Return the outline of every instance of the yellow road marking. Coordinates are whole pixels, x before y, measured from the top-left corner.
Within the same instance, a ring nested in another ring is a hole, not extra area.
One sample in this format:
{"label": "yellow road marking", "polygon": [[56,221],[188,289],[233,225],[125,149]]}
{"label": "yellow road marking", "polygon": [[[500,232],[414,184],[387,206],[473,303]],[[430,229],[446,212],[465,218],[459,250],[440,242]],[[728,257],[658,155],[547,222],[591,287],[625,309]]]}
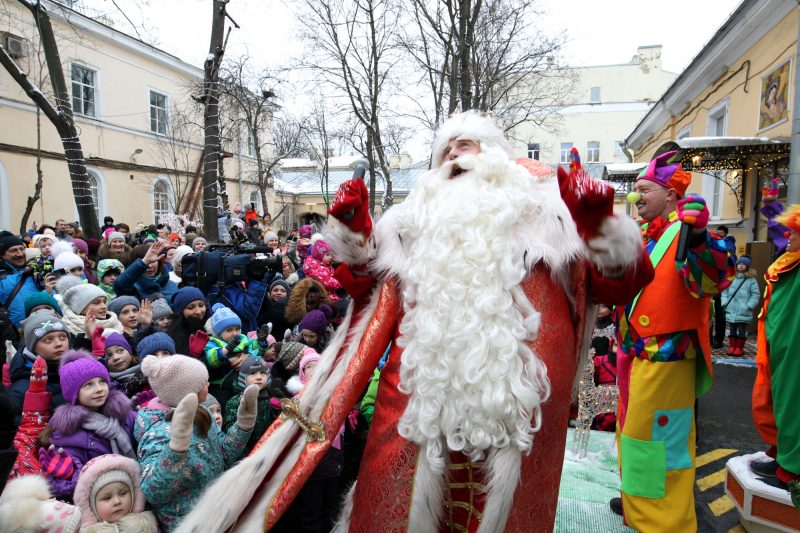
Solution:
{"label": "yellow road marking", "polygon": [[734,503],[727,495],[723,495],[723,496],[719,498],[708,504],[710,509],[715,516],[718,517],[733,509],[734,507]]}
{"label": "yellow road marking", "polygon": [[707,464],[732,454],[738,450],[730,449],[716,449],[711,451],[697,457],[695,462],[697,469]]}
{"label": "yellow road marking", "polygon": [[737,525],[737,526],[729,530],[727,533],[747,533],[745,529],[740,525]]}
{"label": "yellow road marking", "polygon": [[698,480],[696,483],[700,491],[705,491],[711,488],[724,482],[725,478],[726,470],[722,469]]}

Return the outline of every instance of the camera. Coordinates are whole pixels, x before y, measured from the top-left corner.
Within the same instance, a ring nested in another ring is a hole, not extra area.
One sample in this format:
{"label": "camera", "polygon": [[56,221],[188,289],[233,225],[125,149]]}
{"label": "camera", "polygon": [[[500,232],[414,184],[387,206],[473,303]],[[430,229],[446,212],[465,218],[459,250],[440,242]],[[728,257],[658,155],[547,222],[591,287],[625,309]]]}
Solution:
{"label": "camera", "polygon": [[[255,279],[260,281],[269,272],[282,273],[282,259],[280,255],[274,255],[272,248],[235,244],[233,245],[210,245],[207,250],[184,256],[181,261],[182,269],[182,279],[185,284],[195,286],[205,292],[213,286],[217,285],[222,287]],[[256,253],[265,254],[265,257],[252,257]]]}

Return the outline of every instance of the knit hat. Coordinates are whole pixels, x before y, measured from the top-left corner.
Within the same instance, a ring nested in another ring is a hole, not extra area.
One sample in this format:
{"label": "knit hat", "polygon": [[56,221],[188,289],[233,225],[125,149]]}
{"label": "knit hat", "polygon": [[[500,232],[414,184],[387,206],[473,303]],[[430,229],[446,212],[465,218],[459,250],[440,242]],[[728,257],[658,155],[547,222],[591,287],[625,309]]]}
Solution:
{"label": "knit hat", "polygon": [[198,393],[207,385],[209,376],[206,366],[198,360],[184,355],[176,355],[164,358],[148,357],[141,362],[141,370],[161,402],[170,407],[177,407],[178,403],[187,395],[191,393]]}
{"label": "knit hat", "polygon": [[152,302],[152,316],[153,320],[156,320],[167,317],[172,316],[172,310],[165,298],[158,298]]}
{"label": "knit hat", "polygon": [[61,310],[55,298],[44,290],[39,292],[35,292],[27,296],[24,301],[24,310],[25,316],[29,315],[32,309],[38,306],[46,305],[52,308],[57,314],[61,315]]}
{"label": "knit hat", "polygon": [[737,260],[735,265],[744,264],[749,268],[752,266],[752,260],[749,256],[745,255],[741,255]]}
{"label": "knit hat", "polygon": [[160,350],[164,350],[168,351],[173,355],[176,351],[176,346],[173,339],[166,332],[156,332],[141,339],[137,345],[136,351],[137,355],[141,358],[151,355]]}
{"label": "knit hat", "polygon": [[35,344],[42,338],[49,333],[56,331],[67,333],[66,327],[54,313],[43,310],[35,313],[24,320],[24,326],[23,335],[25,346],[29,352],[35,354]]}
{"label": "knit hat", "polygon": [[113,482],[121,482],[127,485],[130,490],[132,498],[132,513],[141,513],[145,510],[146,500],[140,488],[141,469],[136,460],[117,454],[104,454],[88,461],[81,470],[75,487],[74,498],[75,504],[80,507],[82,516],[81,523],[83,527],[96,523],[100,521],[96,514],[96,497],[102,488]]}
{"label": "knit hat", "polygon": [[200,290],[195,287],[184,287],[173,293],[171,306],[174,314],[180,316],[187,305],[194,301],[205,301],[205,295]]}
{"label": "knit hat", "polygon": [[110,387],[110,379],[107,368],[92,356],[89,352],[82,350],[70,350],[63,354],[60,361],[59,372],[59,379],[63,396],[67,401],[73,405],[77,404],[79,390],[87,381],[100,376]]}
{"label": "knit hat", "polygon": [[112,240],[119,239],[123,240],[123,242],[125,241],[125,237],[124,233],[117,231],[110,231],[107,235],[107,240],[109,244],[110,244]]}
{"label": "knit hat", "polygon": [[21,238],[8,231],[0,231],[0,256],[6,253],[9,248],[16,246],[23,246],[25,245]]}
{"label": "knit hat", "polygon": [[255,358],[251,357],[247,357],[241,364],[239,370],[239,374],[237,383],[240,390],[244,390],[246,387],[246,376],[253,374],[260,372],[263,372],[267,374],[269,381],[269,369],[265,361],[259,357]]}
{"label": "knit hat", "polygon": [[304,350],[306,346],[298,342],[290,341],[284,343],[280,352],[277,357],[277,361],[281,363],[284,368],[289,371],[294,371],[298,369],[298,366]]}
{"label": "knit hat", "polygon": [[229,327],[236,326],[241,328],[242,324],[241,320],[238,315],[228,308],[223,305],[218,303],[212,307],[213,314],[211,318],[211,324],[215,336],[219,337],[223,331]]}
{"label": "knit hat", "polygon": [[140,301],[136,298],[132,296],[126,295],[124,296],[118,296],[110,301],[108,304],[108,309],[115,314],[119,316],[123,308],[129,305],[134,305],[138,311],[140,308]]}
{"label": "knit hat", "polygon": [[53,266],[54,270],[64,270],[68,271],[78,267],[83,268],[84,266],[83,260],[76,254],[72,252],[66,251],[60,253],[55,257]]}
{"label": "knit hat", "polygon": [[71,242],[77,252],[79,250],[83,252],[88,255],[89,251],[88,243],[82,239],[78,238],[73,238]]}
{"label": "knit hat", "polygon": [[690,172],[682,171],[682,163],[672,163],[671,159],[676,155],[677,151],[673,150],[662,154],[654,158],[642,172],[638,175],[637,180],[644,179],[655,183],[664,187],[676,190],[679,197],[683,197],[691,181],[692,176]]}
{"label": "knit hat", "polygon": [[299,229],[298,233],[300,238],[310,239],[312,235],[313,231],[312,226],[310,225],[304,225],[299,228]]}
{"label": "knit hat", "polygon": [[442,165],[444,158],[444,152],[449,142],[456,139],[473,141],[478,143],[482,150],[487,147],[497,147],[508,153],[511,158],[513,153],[501,129],[497,127],[492,118],[475,111],[466,111],[453,116],[443,123],[436,132],[432,149],[432,167],[436,168]]}
{"label": "knit hat", "polygon": [[118,271],[118,273],[122,273],[125,269],[124,265],[119,260],[115,259],[104,259],[99,262],[97,268],[98,279],[102,281],[103,275],[104,276],[111,271]]}
{"label": "knit hat", "polygon": [[114,331],[105,337],[105,349],[115,346],[119,346],[127,350],[131,354],[133,354],[133,351],[130,345],[124,335],[118,332]]}
{"label": "knit hat", "polygon": [[299,366],[299,370],[298,375],[301,383],[306,384],[308,379],[305,374],[305,369],[308,364],[313,362],[317,362],[320,360],[321,356],[315,349],[310,347],[306,347],[303,351],[303,355],[300,361]]}
{"label": "knit hat", "polygon": [[209,393],[206,397],[205,401],[201,402],[201,405],[207,408],[209,410],[212,405],[217,405],[221,406],[220,402],[214,396]]}
{"label": "knit hat", "polygon": [[172,260],[172,265],[174,270],[176,265],[180,264],[184,256],[190,254],[194,253],[194,250],[189,246],[185,245],[181,245],[176,248],[175,254]]}
{"label": "knit hat", "polygon": [[263,239],[264,243],[266,243],[271,240],[276,240],[278,239],[278,235],[273,231],[267,231],[264,235]]}
{"label": "knit hat", "polygon": [[52,235],[46,234],[35,234],[32,238],[32,242],[33,246],[39,246],[41,240],[50,240],[52,245],[52,243],[56,240],[55,239]]}
{"label": "knit hat", "polygon": [[302,331],[304,329],[309,330],[317,334],[320,338],[324,337],[327,326],[328,320],[325,314],[319,310],[312,310],[307,313],[300,322],[299,327]]}
{"label": "knit hat", "polygon": [[285,280],[281,279],[276,279],[270,284],[269,289],[270,294],[272,290],[275,286],[282,286],[286,289],[287,296],[291,290],[291,289],[289,285]]}
{"label": "knit hat", "polygon": [[329,244],[323,240],[317,240],[312,247],[311,253],[313,258],[319,260],[317,261],[322,261],[324,255],[331,251],[331,248]]}
{"label": "knit hat", "polygon": [[83,283],[74,286],[65,291],[62,296],[62,303],[77,314],[82,314],[88,305],[97,298],[101,297],[107,300],[107,295],[99,286],[88,283]]}
{"label": "knit hat", "polygon": [[191,245],[193,249],[196,248],[196,244],[202,243],[207,245],[207,241],[205,238],[201,237],[195,237],[192,241],[192,245]]}

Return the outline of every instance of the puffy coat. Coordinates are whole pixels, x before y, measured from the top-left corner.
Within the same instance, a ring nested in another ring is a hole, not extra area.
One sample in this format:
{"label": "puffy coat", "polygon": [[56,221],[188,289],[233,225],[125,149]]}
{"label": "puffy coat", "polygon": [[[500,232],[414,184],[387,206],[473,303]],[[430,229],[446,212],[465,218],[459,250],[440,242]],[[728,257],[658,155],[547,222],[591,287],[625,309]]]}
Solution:
{"label": "puffy coat", "polygon": [[[35,283],[33,276],[28,276],[23,283],[19,291],[12,302],[9,309],[10,319],[15,327],[20,327],[20,322],[25,318],[24,303],[27,297],[39,291]],[[0,261],[0,304],[4,305],[13,291],[23,274],[23,269],[18,269],[6,261]]]}
{"label": "puffy coat", "polygon": [[745,273],[737,273],[735,278],[731,285],[722,293],[721,300],[722,304],[725,308],[726,317],[726,321],[730,323],[750,323],[753,319],[753,313],[759,303],[760,297],[760,291],[755,276],[755,271],[752,269]]}
{"label": "puffy coat", "polygon": [[132,263],[126,269],[116,280],[114,284],[114,289],[117,295],[131,295],[141,300],[146,298],[155,293],[160,293],[169,301],[174,293],[178,290],[178,285],[169,279],[169,275],[163,268],[157,276],[153,277],[144,276],[148,266],[139,258]]}
{"label": "puffy coat", "polygon": [[322,283],[325,288],[328,292],[330,299],[335,302],[340,299],[336,294],[336,290],[342,288],[341,284],[334,276],[335,268],[320,261],[311,256],[307,256],[303,264],[303,270],[305,275]]}

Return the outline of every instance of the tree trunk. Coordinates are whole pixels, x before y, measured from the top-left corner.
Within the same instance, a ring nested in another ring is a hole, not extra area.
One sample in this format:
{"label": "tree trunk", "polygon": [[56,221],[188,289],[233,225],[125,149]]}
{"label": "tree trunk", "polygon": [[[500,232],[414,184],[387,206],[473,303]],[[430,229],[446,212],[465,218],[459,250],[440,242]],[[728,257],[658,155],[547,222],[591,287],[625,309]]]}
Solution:
{"label": "tree trunk", "polygon": [[28,196],[26,203],[26,207],[20,223],[20,235],[24,234],[27,230],[27,224],[33,208],[37,201],[40,200],[43,181],[43,173],[41,165],[41,112],[37,106],[36,122],[37,124],[37,145],[36,168],[37,178],[33,196]]}

